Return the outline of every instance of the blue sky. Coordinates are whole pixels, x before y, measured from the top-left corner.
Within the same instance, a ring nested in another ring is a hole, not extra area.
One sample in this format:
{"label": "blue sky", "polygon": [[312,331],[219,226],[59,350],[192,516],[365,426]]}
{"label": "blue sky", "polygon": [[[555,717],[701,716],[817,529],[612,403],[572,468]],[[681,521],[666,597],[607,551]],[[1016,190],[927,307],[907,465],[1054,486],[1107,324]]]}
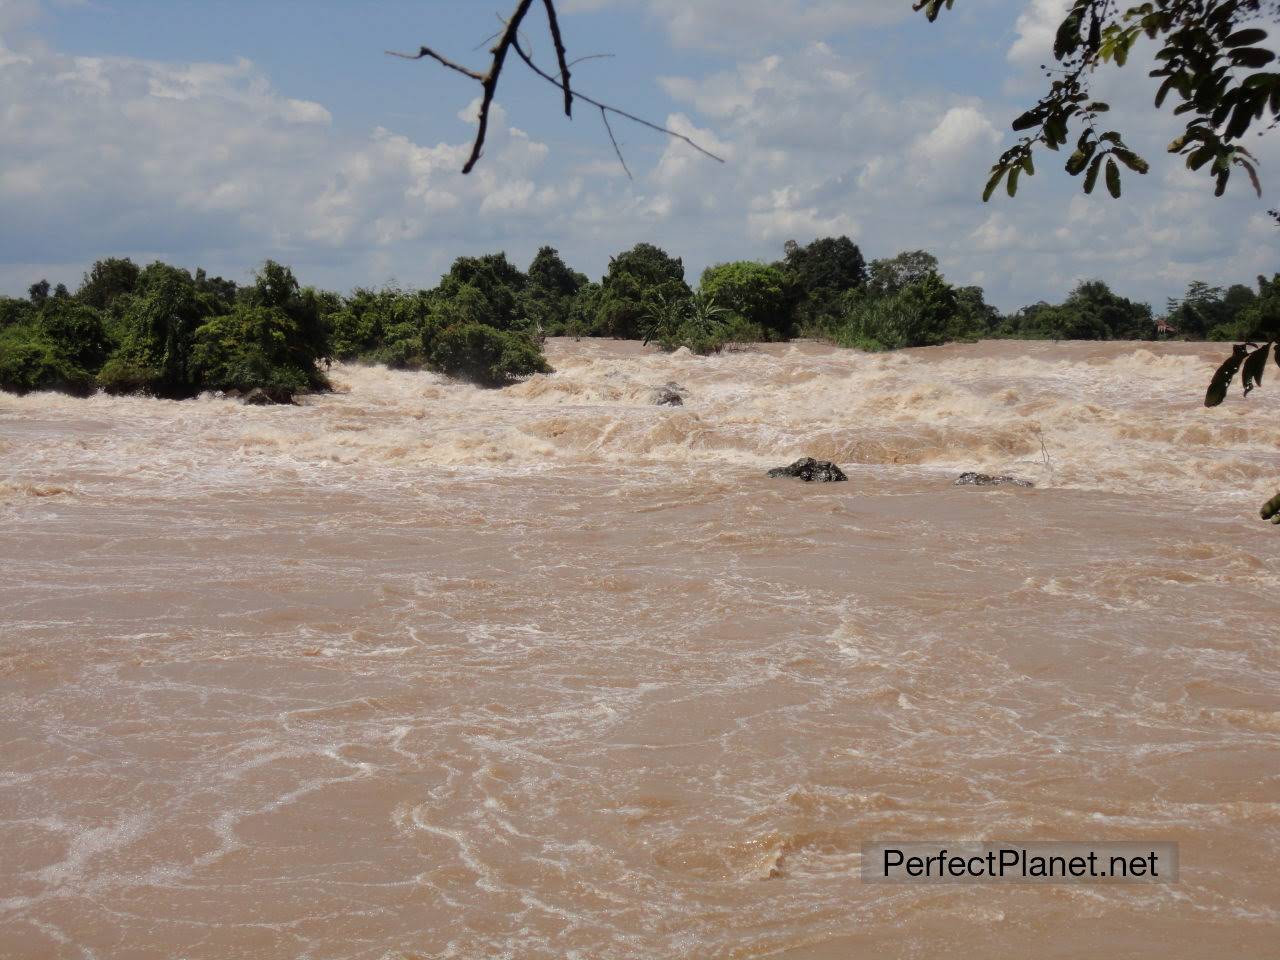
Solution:
{"label": "blue sky", "polygon": [[[1239,181],[1222,200],[1162,151],[1178,124],[1149,110],[1150,84],[1140,63],[1100,82],[1130,140],[1154,162],[1148,178],[1130,177],[1123,201],[1087,197],[1047,156],[1016,199],[979,200],[988,165],[1009,142],[1008,120],[1035,97],[1051,29],[1066,0],[963,0],[953,14],[932,27],[900,0],[560,0],[570,54],[613,54],[576,67],[575,82],[593,95],[684,131],[727,157],[725,166],[703,159],[683,145],[621,122],[614,126],[636,179],[623,177],[597,116],[587,109],[566,122],[555,92],[514,65],[504,82],[486,156],[471,177],[458,173],[472,134],[475,85],[430,63],[394,60],[381,51],[429,44],[478,68],[508,0],[217,2],[130,0],[0,0],[0,292],[19,293],[42,276],[74,286],[87,264],[102,255],[160,258],[243,280],[268,256],[293,264],[303,281],[340,289],[389,282],[431,286],[456,255],[504,249],[521,265],[549,242],[574,266],[598,277],[611,254],[646,239],[684,257],[692,281],[707,264],[728,258],[776,259],[785,241],[848,232],[871,258],[920,247],[934,251],[953,282],[981,284],[1001,308],[1063,296],[1078,279],[1098,277],[1159,307],[1193,278],[1228,284],[1276,270],[1279,233],[1263,211],[1279,204],[1276,136],[1260,142],[1266,194],[1261,202]],[[544,60],[551,50],[536,16],[528,32]]]}

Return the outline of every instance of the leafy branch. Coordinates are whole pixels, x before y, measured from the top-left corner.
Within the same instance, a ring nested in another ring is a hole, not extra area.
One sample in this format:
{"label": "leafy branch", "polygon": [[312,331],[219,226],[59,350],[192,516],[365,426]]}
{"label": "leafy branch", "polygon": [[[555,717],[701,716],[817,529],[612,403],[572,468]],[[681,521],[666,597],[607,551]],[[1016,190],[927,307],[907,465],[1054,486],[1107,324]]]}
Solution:
{"label": "leafy branch", "polygon": [[[1051,83],[1037,103],[1013,121],[1013,131],[1025,134],[993,164],[983,198],[988,201],[1003,180],[1009,197],[1015,196],[1020,175],[1034,176],[1033,151],[1041,145],[1055,152],[1068,142],[1071,124],[1084,126],[1064,167],[1073,176],[1084,175],[1083,191],[1092,193],[1101,175],[1112,197],[1121,196],[1121,165],[1138,174],[1148,173],[1148,162],[1126,146],[1118,130],[1097,131],[1099,118],[1110,106],[1091,97],[1088,84],[1096,69],[1111,64],[1122,68],[1142,35],[1160,43],[1151,77],[1161,80],[1153,105],[1160,110],[1172,92],[1181,101],[1172,112],[1189,117],[1183,134],[1169,144],[1168,152],[1185,156],[1187,168],[1197,171],[1207,167],[1219,197],[1224,192],[1233,169],[1244,169],[1256,193],[1262,194],[1254,155],[1239,142],[1260,121],[1272,130],[1280,121],[1280,73],[1267,69],[1277,56],[1263,46],[1269,33],[1256,25],[1260,19],[1280,20],[1280,3],[1275,0],[1156,0],[1124,7],[1116,0],[1074,0],[1056,32],[1053,54],[1057,67],[1041,66]],[[913,0],[913,7],[933,21],[956,0]]]}
{"label": "leafy branch", "polygon": [[[1216,407],[1223,402],[1234,378],[1239,373],[1244,397],[1261,385],[1268,358],[1274,356],[1276,365],[1280,368],[1280,341],[1270,340],[1260,344],[1252,342],[1234,345],[1232,354],[1218,368],[1211,379],[1204,401],[1205,407]],[[1280,493],[1261,507],[1261,518],[1280,525]]]}

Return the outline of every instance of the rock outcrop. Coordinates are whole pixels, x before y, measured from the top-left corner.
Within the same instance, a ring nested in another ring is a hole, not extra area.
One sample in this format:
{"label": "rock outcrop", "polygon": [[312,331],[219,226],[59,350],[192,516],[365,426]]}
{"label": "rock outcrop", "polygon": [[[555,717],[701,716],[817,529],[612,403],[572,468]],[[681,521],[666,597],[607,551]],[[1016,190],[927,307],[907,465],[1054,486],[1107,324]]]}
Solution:
{"label": "rock outcrop", "polygon": [[684,388],[673,382],[668,382],[667,384],[654,390],[654,405],[677,406],[684,406],[684,397],[687,392]]}
{"label": "rock outcrop", "polygon": [[832,482],[847,481],[847,477],[841,469],[830,461],[820,461],[810,457],[805,457],[785,467],[781,467],[769,470],[767,476],[771,478],[780,478],[785,477],[798,478],[806,482]]}
{"label": "rock outcrop", "polygon": [[965,472],[955,481],[955,485],[993,486],[1010,485],[1027,488],[1034,487],[1034,482],[1006,475],[991,475],[975,472]]}
{"label": "rock outcrop", "polygon": [[281,388],[265,388],[255,387],[245,393],[241,402],[246,405],[262,406],[294,403],[292,392]]}

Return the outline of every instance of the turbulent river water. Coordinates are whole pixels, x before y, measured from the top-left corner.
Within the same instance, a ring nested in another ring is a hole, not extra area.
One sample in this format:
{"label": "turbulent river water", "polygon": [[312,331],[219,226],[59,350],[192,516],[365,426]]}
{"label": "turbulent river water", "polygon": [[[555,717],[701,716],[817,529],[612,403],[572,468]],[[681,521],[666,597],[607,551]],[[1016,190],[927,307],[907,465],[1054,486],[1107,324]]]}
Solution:
{"label": "turbulent river water", "polygon": [[[482,391],[429,374],[335,366],[336,392],[281,409],[231,402],[0,395],[0,956],[28,958],[802,958],[978,956],[1275,957],[1280,931],[1280,535],[1255,513],[1280,480],[1277,385],[1206,411],[1199,400],[1223,346],[990,342],[873,356],[802,343],[701,358],[610,342],[551,341],[553,373],[501,391]],[[905,839],[1177,840],[1181,880],[1161,885],[864,885],[858,875],[862,841]],[[803,454],[838,461],[851,482],[811,486],[762,474]],[[971,468],[1032,478],[1036,489],[953,487],[956,473]],[[653,406],[652,390],[671,380],[688,390],[683,408]]]}

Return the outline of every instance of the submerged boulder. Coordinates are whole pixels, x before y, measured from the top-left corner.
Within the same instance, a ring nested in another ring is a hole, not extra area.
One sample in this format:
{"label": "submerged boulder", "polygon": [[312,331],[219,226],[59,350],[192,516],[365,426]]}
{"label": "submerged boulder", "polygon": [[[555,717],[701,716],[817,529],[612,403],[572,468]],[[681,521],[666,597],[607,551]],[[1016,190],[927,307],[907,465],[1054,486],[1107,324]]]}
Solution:
{"label": "submerged boulder", "polygon": [[991,475],[975,472],[965,472],[955,481],[953,485],[965,485],[988,486],[1010,485],[1027,488],[1034,487],[1034,482],[1006,475]]}
{"label": "submerged boulder", "polygon": [[685,392],[684,388],[673,382],[668,382],[667,384],[654,390],[654,405],[677,406],[683,406]]}
{"label": "submerged boulder", "polygon": [[282,404],[294,404],[293,392],[284,388],[272,387],[264,388],[260,387],[254,387],[244,394],[241,402],[246,405],[262,406]]}
{"label": "submerged boulder", "polygon": [[810,457],[804,457],[787,466],[769,470],[767,476],[771,478],[778,478],[787,477],[798,478],[806,482],[832,482],[847,481],[847,477],[841,469],[830,461],[820,461]]}

